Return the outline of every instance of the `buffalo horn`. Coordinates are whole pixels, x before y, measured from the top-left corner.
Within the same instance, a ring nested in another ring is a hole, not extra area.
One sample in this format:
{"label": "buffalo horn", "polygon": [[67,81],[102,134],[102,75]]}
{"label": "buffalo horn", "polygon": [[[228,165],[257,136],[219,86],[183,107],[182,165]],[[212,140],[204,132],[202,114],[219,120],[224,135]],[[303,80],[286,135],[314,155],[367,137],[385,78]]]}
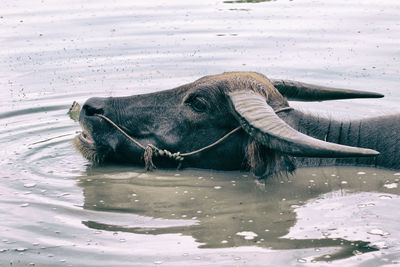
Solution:
{"label": "buffalo horn", "polygon": [[246,91],[242,90],[229,93],[229,98],[234,110],[234,114],[239,121],[243,129],[256,140],[269,148],[288,154],[295,156],[318,157],[334,158],[345,157],[359,157],[376,156],[380,153],[374,150],[347,146],[323,141],[301,133],[291,127],[285,122],[277,116],[273,109],[266,103],[266,99],[260,95],[251,91]]}
{"label": "buffalo horn", "polygon": [[363,91],[346,89],[333,88],[315,85],[293,81],[287,80],[278,80],[270,79],[275,88],[284,96],[289,100],[304,101],[319,101],[340,99],[363,98],[380,98],[384,96],[384,95],[378,93],[372,92]]}

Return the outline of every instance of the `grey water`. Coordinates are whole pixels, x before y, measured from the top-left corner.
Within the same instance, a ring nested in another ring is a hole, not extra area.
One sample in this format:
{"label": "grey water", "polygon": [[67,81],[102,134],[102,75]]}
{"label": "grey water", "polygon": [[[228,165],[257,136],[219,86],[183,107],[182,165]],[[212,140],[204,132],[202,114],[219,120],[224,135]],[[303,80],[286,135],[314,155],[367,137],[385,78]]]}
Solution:
{"label": "grey water", "polygon": [[337,87],[376,91],[386,95],[384,99],[335,101],[316,103],[290,102],[295,108],[339,119],[349,119],[399,113],[400,41],[400,5],[397,0],[372,1],[317,0],[235,1],[212,0],[202,1],[154,1],[2,0],[0,15],[0,266],[206,266],[376,266],[400,264],[400,209],[400,171],[361,167],[333,167],[300,169],[293,175],[286,177],[274,177],[263,184],[246,172],[221,172],[209,170],[159,170],[149,173],[136,166],[93,166],[74,149],[72,140],[80,129],[79,124],[69,118],[66,112],[74,100],[83,103],[90,96],[118,96],[152,92],[175,87],[207,75],[230,71],[257,71],[273,78],[289,79]]}

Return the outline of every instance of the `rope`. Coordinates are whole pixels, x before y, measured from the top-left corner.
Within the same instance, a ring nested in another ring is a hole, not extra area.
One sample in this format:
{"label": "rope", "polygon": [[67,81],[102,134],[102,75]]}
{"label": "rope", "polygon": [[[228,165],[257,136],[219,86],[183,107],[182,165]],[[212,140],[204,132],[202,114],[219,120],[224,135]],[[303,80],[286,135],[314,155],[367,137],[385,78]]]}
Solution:
{"label": "rope", "polygon": [[[177,168],[179,169],[181,168],[184,157],[190,156],[196,154],[213,147],[224,141],[224,140],[241,129],[241,125],[235,128],[213,143],[194,151],[183,153],[177,152],[173,153],[165,149],[163,151],[154,145],[150,144],[144,146],[139,142],[128,134],[110,119],[102,114],[95,114],[95,116],[99,117],[105,120],[113,126],[124,135],[131,141],[143,150],[144,150],[144,156],[143,156],[145,163],[145,169],[149,171],[157,168],[153,162],[153,157],[155,156],[166,157],[178,161],[179,163]],[[275,109],[275,113],[288,110],[292,110],[292,107],[284,107],[276,110]]]}
{"label": "rope", "polygon": [[128,138],[130,140],[136,144],[138,146],[144,150],[147,148],[145,147],[136,140],[134,139],[130,136],[116,124],[110,119],[107,117],[101,114],[96,114],[94,115],[104,119],[112,125]]}
{"label": "rope", "polygon": [[273,111],[276,113],[280,113],[279,112],[292,110],[295,108],[289,107],[281,107],[283,108],[279,108]]}
{"label": "rope", "polygon": [[184,157],[186,156],[190,156],[203,151],[212,147],[222,142],[226,139],[231,135],[241,129],[241,126],[238,126],[238,127],[234,129],[225,135],[224,136],[213,143],[200,149],[191,152],[183,153],[180,155]]}

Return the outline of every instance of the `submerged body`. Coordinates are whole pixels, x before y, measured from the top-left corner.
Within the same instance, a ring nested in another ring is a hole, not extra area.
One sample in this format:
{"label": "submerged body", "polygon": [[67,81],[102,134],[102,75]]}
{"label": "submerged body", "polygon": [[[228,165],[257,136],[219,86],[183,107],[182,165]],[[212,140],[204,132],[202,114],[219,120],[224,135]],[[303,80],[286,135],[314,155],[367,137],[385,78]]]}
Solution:
{"label": "submerged body", "polygon": [[[339,122],[303,113],[290,107],[287,100],[319,101],[334,99],[376,97],[383,97],[379,94],[352,90],[328,88],[291,81],[271,80],[259,73],[235,72],[201,78],[192,83],[173,89],[150,94],[111,98],[91,98],[83,105],[79,120],[84,131],[76,139],[75,143],[84,156],[91,160],[99,162],[122,162],[138,165],[144,165],[150,154],[150,159],[159,167],[176,167],[179,163],[184,167],[204,168],[226,170],[250,169],[258,176],[266,176],[279,172],[292,172],[296,167],[338,164],[358,164],[378,166],[389,168],[400,168],[400,138],[396,135],[400,129],[399,116],[386,116],[356,121]],[[236,128],[237,130],[215,145],[209,146]],[[181,157],[178,152],[188,155]],[[176,157],[168,156],[170,152]]]}

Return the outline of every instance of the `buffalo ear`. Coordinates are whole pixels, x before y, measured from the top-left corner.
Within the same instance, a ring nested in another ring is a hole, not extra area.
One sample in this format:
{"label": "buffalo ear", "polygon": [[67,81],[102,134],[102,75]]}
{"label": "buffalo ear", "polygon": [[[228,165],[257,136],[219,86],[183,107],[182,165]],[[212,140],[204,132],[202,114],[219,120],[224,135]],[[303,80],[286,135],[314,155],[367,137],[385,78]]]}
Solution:
{"label": "buffalo ear", "polygon": [[273,150],[286,154],[295,156],[318,157],[336,158],[345,157],[355,157],[378,156],[379,152],[369,149],[346,146],[323,141],[303,134],[292,128],[276,115],[275,111],[267,103],[265,98],[258,93],[248,90],[239,90],[228,93],[230,103],[234,115],[244,130],[253,138],[265,146]]}

